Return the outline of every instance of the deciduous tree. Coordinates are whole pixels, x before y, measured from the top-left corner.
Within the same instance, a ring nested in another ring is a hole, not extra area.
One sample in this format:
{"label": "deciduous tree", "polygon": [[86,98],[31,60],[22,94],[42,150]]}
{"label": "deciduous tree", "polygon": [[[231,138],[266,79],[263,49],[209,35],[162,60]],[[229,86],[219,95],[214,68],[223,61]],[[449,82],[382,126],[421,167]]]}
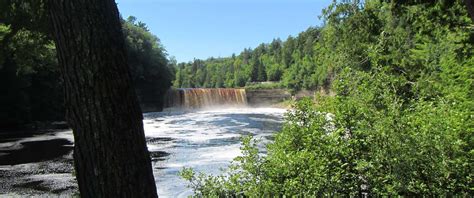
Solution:
{"label": "deciduous tree", "polygon": [[113,0],[52,0],[47,3],[54,29],[53,36],[56,44],[61,71],[64,79],[68,123],[72,127],[75,141],[74,158],[77,179],[82,197],[157,197],[155,184],[150,159],[145,140],[142,119],[142,114],[132,85],[121,26],[117,6]]}

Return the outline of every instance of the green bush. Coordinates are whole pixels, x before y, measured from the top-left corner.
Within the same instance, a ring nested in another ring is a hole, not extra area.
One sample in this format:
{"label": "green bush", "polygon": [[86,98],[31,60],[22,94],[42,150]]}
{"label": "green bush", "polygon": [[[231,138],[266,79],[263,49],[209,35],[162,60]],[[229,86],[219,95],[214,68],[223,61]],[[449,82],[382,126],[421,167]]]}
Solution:
{"label": "green bush", "polygon": [[468,18],[462,1],[424,3],[408,2],[399,3],[371,0],[362,5],[355,2],[334,4],[325,10],[326,24],[322,29],[322,36],[318,42],[318,49],[332,52],[331,56],[323,56],[316,59],[338,71],[332,82],[332,88],[336,93],[335,97],[317,97],[317,103],[308,99],[301,100],[287,113],[282,130],[275,135],[275,141],[268,145],[267,156],[259,155],[255,142],[246,137],[243,142],[243,156],[236,158],[226,174],[217,177],[202,175],[190,178],[189,169],[187,179],[193,183],[197,195],[212,196],[316,196],[361,196],[365,194],[372,196],[468,196],[474,194],[474,148],[474,61],[472,21]]}

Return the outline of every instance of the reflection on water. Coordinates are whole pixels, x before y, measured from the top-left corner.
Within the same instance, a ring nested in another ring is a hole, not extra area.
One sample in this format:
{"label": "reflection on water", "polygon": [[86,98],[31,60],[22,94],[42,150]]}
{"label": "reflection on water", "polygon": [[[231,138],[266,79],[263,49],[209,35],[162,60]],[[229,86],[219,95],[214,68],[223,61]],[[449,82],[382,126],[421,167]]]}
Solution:
{"label": "reflection on water", "polygon": [[[176,175],[184,167],[191,167],[203,172],[211,174],[219,174],[221,168],[225,168],[233,158],[240,154],[240,136],[249,135],[262,139],[263,144],[271,140],[271,135],[281,127],[282,117],[285,110],[272,108],[231,108],[226,109],[185,112],[169,111],[144,114],[144,124],[148,147],[152,160],[154,173],[158,191],[160,197],[186,197],[192,194],[191,190],[187,188],[185,182]],[[73,175],[71,149],[73,139],[71,131],[58,132],[24,137],[11,137],[0,143],[0,194],[38,194],[47,196],[53,193],[72,194],[78,190]]]}

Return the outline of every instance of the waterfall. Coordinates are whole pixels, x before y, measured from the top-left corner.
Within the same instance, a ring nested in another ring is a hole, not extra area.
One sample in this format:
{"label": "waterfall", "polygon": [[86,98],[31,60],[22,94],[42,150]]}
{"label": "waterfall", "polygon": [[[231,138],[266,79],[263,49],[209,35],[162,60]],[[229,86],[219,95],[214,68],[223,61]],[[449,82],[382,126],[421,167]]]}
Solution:
{"label": "waterfall", "polygon": [[245,106],[247,103],[247,99],[245,89],[216,88],[183,88],[179,89],[170,89],[167,93],[165,97],[165,107],[195,108],[202,108],[214,106],[221,106],[225,105],[236,106]]}

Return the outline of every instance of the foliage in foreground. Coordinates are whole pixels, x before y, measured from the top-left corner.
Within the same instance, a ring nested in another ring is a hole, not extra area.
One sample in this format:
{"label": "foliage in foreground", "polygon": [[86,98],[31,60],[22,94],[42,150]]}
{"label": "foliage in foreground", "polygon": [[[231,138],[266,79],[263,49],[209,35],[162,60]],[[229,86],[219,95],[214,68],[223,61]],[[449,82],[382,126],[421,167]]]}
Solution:
{"label": "foliage in foreground", "polygon": [[333,61],[325,64],[338,64],[341,69],[332,86],[337,95],[333,97],[319,97],[316,101],[302,100],[286,116],[286,123],[270,145],[266,156],[259,155],[255,143],[248,138],[244,139],[243,156],[236,158],[226,174],[219,176],[209,176],[195,173],[190,169],[183,169],[182,176],[190,182],[197,195],[212,196],[234,195],[255,196],[272,195],[359,196],[366,193],[372,196],[469,195],[474,194],[474,136],[474,63],[472,22],[467,18],[462,1],[446,1],[419,4],[412,2],[401,4],[367,0],[364,5],[347,3],[333,5],[327,16],[327,24],[322,30],[322,41],[335,39]]}

